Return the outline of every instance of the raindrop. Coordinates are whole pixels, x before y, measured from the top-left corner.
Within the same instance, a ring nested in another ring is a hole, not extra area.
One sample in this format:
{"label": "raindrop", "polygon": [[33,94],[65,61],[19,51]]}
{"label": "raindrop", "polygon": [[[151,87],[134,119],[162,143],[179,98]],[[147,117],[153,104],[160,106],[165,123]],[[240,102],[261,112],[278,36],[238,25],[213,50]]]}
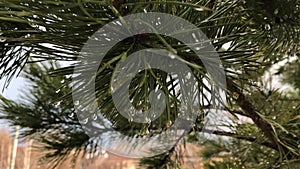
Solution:
{"label": "raindrop", "polygon": [[188,72],[188,74],[186,76],[187,79],[191,79],[191,75],[192,77],[191,72]]}
{"label": "raindrop", "polygon": [[276,16],[279,12],[278,8],[274,10],[274,13]]}
{"label": "raindrop", "polygon": [[88,124],[87,123],[89,119],[87,118],[82,120],[81,119],[80,123],[84,124]]}
{"label": "raindrop", "polygon": [[56,109],[61,103],[61,101],[58,101],[55,105]]}
{"label": "raindrop", "polygon": [[68,79],[72,78],[72,75],[66,75],[64,76]]}
{"label": "raindrop", "polygon": [[176,57],[176,55],[171,53],[170,52],[168,56],[172,59],[175,59]]}
{"label": "raindrop", "polygon": [[151,119],[147,117],[146,116],[146,121],[149,125],[151,123]]}
{"label": "raindrop", "polygon": [[275,120],[278,118],[275,116],[273,116],[272,119]]}
{"label": "raindrop", "polygon": [[74,115],[73,111],[72,113],[71,113],[67,116],[72,118]]}
{"label": "raindrop", "polygon": [[193,8],[197,11],[204,11],[204,9],[202,8]]}
{"label": "raindrop", "polygon": [[65,82],[64,78],[62,81],[61,79],[61,83],[64,83]]}
{"label": "raindrop", "polygon": [[162,95],[161,94],[161,93],[157,95],[157,99],[160,99]]}
{"label": "raindrop", "polygon": [[60,89],[56,90],[56,93],[59,93],[60,91]]}
{"label": "raindrop", "polygon": [[1,37],[0,42],[5,42],[7,40],[2,38]]}
{"label": "raindrop", "polygon": [[271,26],[269,24],[265,24],[265,30],[271,30]]}
{"label": "raindrop", "polygon": [[74,102],[74,105],[79,105],[79,100],[78,100]]}
{"label": "raindrop", "polygon": [[93,114],[93,120],[97,120],[98,117],[97,114]]}

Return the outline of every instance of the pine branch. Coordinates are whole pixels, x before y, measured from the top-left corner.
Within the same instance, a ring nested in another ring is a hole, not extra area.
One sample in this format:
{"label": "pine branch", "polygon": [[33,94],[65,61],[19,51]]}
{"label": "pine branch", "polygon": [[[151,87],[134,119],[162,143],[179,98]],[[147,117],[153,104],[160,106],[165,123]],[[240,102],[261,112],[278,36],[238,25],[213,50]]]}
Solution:
{"label": "pine branch", "polygon": [[269,140],[275,150],[279,151],[283,151],[285,154],[290,152],[288,148],[284,145],[282,143],[276,135],[272,126],[269,122],[264,119],[257,113],[256,109],[252,103],[251,103],[237,86],[231,79],[227,78],[227,89],[236,97],[234,97],[237,104],[243,109],[244,113],[248,115],[253,121],[256,125],[265,135]]}
{"label": "pine branch", "polygon": [[[237,139],[244,140],[251,142],[256,142],[257,140],[258,139],[254,137],[244,136],[240,135],[236,133],[223,131],[213,130],[206,129],[204,130],[199,130],[200,132],[204,132],[217,135],[221,136],[225,136],[232,137]],[[267,141],[263,141],[265,142],[259,142],[257,143],[273,149],[276,150],[277,150],[277,146],[275,146],[271,143]]]}

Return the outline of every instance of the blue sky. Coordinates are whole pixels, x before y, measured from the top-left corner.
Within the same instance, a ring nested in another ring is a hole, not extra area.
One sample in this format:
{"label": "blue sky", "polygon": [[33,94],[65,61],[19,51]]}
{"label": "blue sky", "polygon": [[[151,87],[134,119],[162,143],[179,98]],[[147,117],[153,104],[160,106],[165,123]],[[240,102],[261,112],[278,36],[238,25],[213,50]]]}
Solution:
{"label": "blue sky", "polygon": [[[1,81],[0,79],[0,92],[1,90],[0,94],[5,97],[9,99],[15,100],[15,101],[19,100],[21,93],[21,89],[25,87],[26,84],[24,79],[20,77],[16,77],[18,78],[13,78],[11,82],[8,87],[3,90],[3,88],[5,83],[5,79],[4,77]],[[4,122],[6,121],[0,120],[0,128],[6,128],[9,126]]]}
{"label": "blue sky", "polygon": [[[5,88],[4,87],[6,78],[5,77],[0,80],[0,95],[5,97],[5,98],[13,100],[18,102],[22,98],[19,96],[22,96],[24,91],[28,91],[26,90],[30,89],[30,85],[27,83],[25,79],[19,76],[20,77],[14,77],[7,88]],[[59,61],[59,64],[63,67],[68,66],[75,62],[67,61]],[[7,123],[4,123],[6,122],[2,120],[2,122],[0,119],[0,129],[6,127],[7,127]]]}
{"label": "blue sky", "polygon": [[19,95],[20,95],[21,89],[25,87],[25,80],[21,77],[16,77],[18,78],[13,78],[11,82],[8,87],[4,89],[4,92],[3,89],[5,83],[5,79],[0,80],[0,87],[1,91],[0,94],[5,97],[10,99],[17,100]]}

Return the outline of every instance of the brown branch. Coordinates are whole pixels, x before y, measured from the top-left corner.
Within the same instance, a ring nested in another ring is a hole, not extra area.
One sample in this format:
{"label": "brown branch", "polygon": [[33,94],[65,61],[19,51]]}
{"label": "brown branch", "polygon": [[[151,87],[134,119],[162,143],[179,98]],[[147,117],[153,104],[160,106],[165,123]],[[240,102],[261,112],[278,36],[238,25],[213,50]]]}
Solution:
{"label": "brown branch", "polygon": [[276,150],[283,150],[286,152],[288,152],[288,150],[285,146],[278,142],[274,132],[272,126],[258,114],[254,106],[245,96],[237,86],[232,80],[227,78],[227,89],[234,95],[233,99],[234,98],[236,102],[242,109],[245,114],[251,118],[256,125],[265,135]]}
{"label": "brown branch", "polygon": [[236,110],[227,110],[231,113],[232,113],[236,114],[250,118],[252,118],[250,116],[242,111]]}

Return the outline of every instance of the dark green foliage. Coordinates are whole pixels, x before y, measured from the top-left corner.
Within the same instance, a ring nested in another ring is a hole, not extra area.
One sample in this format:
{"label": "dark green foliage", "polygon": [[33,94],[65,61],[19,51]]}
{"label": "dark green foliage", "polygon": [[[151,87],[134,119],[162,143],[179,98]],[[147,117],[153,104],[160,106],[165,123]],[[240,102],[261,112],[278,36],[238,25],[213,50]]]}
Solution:
{"label": "dark green foliage", "polygon": [[[205,157],[210,160],[204,165],[206,169],[215,168],[221,169],[232,168],[293,168],[297,168],[299,165],[299,158],[291,153],[281,153],[282,150],[277,151],[272,148],[265,136],[252,122],[248,119],[242,123],[236,123],[236,136],[234,136],[230,139],[222,139],[217,142],[207,142],[201,145],[203,148],[201,156]],[[296,90],[295,90],[284,93],[272,88],[263,88],[269,86],[262,81],[249,92],[248,96],[260,112],[262,116],[272,124],[274,131],[281,143],[285,144],[291,151],[299,151],[300,136],[299,115],[300,113],[299,100],[294,98],[300,98]],[[289,65],[284,65],[285,68],[292,70],[295,67],[289,67]],[[290,82],[294,81],[291,79],[300,79],[297,77],[291,76]],[[240,138],[238,139],[232,139],[234,138]]]}
{"label": "dark green foliage", "polygon": [[[137,1],[129,0],[125,1],[115,0],[111,1],[81,0],[76,1],[58,0],[39,1],[17,0],[0,0],[0,78],[6,77],[8,82],[18,72],[23,69],[25,78],[31,81],[34,86],[20,104],[1,97],[2,118],[8,119],[12,125],[19,125],[24,128],[22,135],[36,138],[46,145],[46,149],[55,150],[46,156],[51,158],[56,162],[61,162],[65,156],[75,149],[77,154],[82,150],[88,152],[97,147],[92,140],[84,134],[74,113],[72,99],[71,88],[77,85],[70,83],[73,79],[65,77],[72,75],[75,63],[68,67],[60,68],[52,61],[75,61],[83,45],[92,34],[108,22],[129,14],[151,12],[160,12],[172,14],[185,19],[200,28],[211,41],[218,53],[226,73],[228,84],[226,94],[228,98],[224,111],[220,111],[220,116],[229,111],[236,119],[240,115],[249,118],[250,123],[239,124],[233,121],[237,131],[227,132],[213,131],[213,134],[226,136],[234,138],[232,149],[226,148],[234,156],[243,161],[240,166],[261,168],[267,167],[271,168],[277,165],[299,160],[299,105],[297,101],[299,95],[292,91],[294,98],[267,87],[266,83],[261,83],[262,77],[270,67],[292,55],[299,53],[300,38],[300,27],[299,0],[232,0],[224,1],[220,0],[180,1]],[[180,104],[177,99],[181,96],[174,94],[175,89],[179,84],[174,80],[166,81],[169,77],[163,72],[155,70],[149,70],[139,73],[130,84],[130,98],[136,108],[145,110],[149,108],[148,94],[152,89],[159,88],[163,90],[167,96],[167,110],[160,119],[152,124],[143,124],[131,123],[117,112],[112,101],[110,86],[110,82],[112,75],[122,60],[134,52],[147,48],[173,49],[187,63],[200,84],[200,93],[212,93],[211,84],[204,83],[213,81],[193,51],[187,50],[187,46],[171,38],[160,36],[147,35],[133,37],[120,42],[107,53],[100,66],[95,83],[97,102],[105,117],[111,121],[115,129],[127,135],[137,134],[141,136],[149,132],[155,134],[167,129],[177,116],[177,108]],[[144,159],[143,163],[153,168],[180,167],[180,157],[173,153],[174,149],[170,152],[148,159]],[[299,61],[296,60],[282,68],[278,74],[282,72],[285,80],[299,90]],[[203,121],[209,112],[205,110],[213,102],[208,98],[204,98],[207,103],[199,107],[199,117],[190,133],[192,135],[201,131]],[[216,168],[234,168],[238,165],[231,160],[216,163]],[[268,159],[269,164],[259,165],[261,161],[254,159],[263,157],[267,154],[275,151],[275,157]],[[204,153],[207,157],[224,150],[216,145],[216,151]],[[28,63],[50,61],[50,65],[34,64],[27,66]],[[246,159],[242,154],[246,152],[251,153]],[[189,141],[197,141],[196,137],[190,137]]]}

